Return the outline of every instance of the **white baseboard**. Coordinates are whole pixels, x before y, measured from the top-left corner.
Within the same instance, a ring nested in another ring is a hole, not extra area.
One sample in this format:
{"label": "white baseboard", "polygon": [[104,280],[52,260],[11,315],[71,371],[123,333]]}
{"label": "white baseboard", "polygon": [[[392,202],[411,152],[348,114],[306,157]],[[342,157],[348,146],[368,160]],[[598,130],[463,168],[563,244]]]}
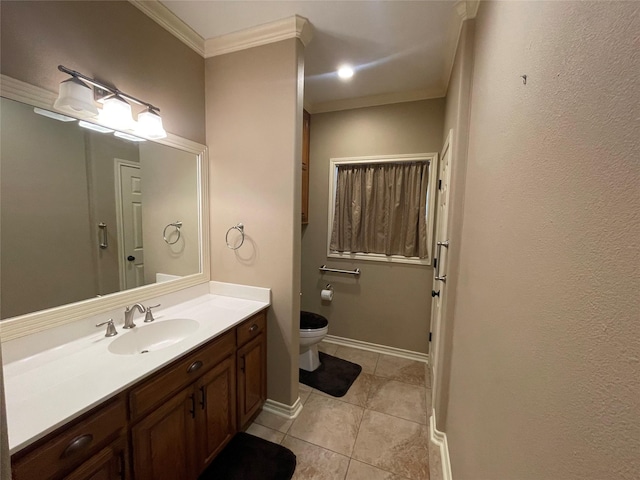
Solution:
{"label": "white baseboard", "polygon": [[429,364],[429,355],[424,353],[416,352],[367,342],[330,335],[327,335],[323,341],[327,343],[361,349],[383,354],[395,356],[412,360],[420,361]]}
{"label": "white baseboard", "polygon": [[299,396],[292,406],[269,399],[268,398],[263,406],[263,410],[281,417],[289,419],[295,419],[300,413],[303,407],[303,406]]}
{"label": "white baseboard", "polygon": [[440,453],[442,469],[442,480],[452,480],[452,476],[448,445],[446,434],[436,429],[435,410],[432,410],[432,414],[429,420],[430,441],[439,449]]}

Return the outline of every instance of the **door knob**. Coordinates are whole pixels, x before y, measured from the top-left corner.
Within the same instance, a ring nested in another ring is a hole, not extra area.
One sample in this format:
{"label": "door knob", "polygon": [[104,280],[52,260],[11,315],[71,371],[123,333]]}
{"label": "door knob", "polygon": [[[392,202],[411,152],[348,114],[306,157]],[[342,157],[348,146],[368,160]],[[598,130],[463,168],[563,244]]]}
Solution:
{"label": "door knob", "polygon": [[130,254],[127,258],[127,260],[131,262],[135,260],[135,257],[131,255]]}
{"label": "door knob", "polygon": [[431,293],[432,297],[440,297],[440,291],[431,290],[433,291]]}

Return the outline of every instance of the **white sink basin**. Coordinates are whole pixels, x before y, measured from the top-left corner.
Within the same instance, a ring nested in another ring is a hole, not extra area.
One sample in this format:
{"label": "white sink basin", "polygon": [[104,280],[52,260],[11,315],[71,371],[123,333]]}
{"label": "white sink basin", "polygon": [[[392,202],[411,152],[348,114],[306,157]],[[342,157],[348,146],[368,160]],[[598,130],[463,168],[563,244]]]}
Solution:
{"label": "white sink basin", "polygon": [[148,324],[138,326],[124,334],[110,343],[108,350],[112,353],[120,355],[133,355],[150,352],[162,349],[172,345],[186,338],[192,334],[197,330],[199,325],[197,321],[190,319],[170,319]]}

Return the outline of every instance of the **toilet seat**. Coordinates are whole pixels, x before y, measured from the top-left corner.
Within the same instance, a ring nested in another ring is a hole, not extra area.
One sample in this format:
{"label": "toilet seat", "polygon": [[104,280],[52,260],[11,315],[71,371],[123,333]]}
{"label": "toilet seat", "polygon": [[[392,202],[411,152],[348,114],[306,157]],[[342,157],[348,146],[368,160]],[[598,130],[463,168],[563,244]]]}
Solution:
{"label": "toilet seat", "polygon": [[328,320],[324,317],[320,315],[310,312],[302,311],[300,313],[300,331],[309,331],[320,330],[328,327]]}

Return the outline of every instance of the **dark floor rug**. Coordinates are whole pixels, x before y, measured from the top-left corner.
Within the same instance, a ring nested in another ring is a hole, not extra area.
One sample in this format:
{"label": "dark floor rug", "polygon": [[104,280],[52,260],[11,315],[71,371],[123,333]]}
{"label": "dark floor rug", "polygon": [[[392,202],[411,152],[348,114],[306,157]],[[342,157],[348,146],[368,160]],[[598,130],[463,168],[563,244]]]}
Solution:
{"label": "dark floor rug", "polygon": [[345,395],[362,370],[361,366],[351,362],[320,352],[319,353],[320,367],[312,372],[311,372],[299,368],[299,381],[304,384],[335,397],[341,397]]}
{"label": "dark floor rug", "polygon": [[206,470],[200,476],[197,480],[290,480],[294,473],[296,465],[296,457],[289,449],[241,431],[235,435],[229,443]]}

